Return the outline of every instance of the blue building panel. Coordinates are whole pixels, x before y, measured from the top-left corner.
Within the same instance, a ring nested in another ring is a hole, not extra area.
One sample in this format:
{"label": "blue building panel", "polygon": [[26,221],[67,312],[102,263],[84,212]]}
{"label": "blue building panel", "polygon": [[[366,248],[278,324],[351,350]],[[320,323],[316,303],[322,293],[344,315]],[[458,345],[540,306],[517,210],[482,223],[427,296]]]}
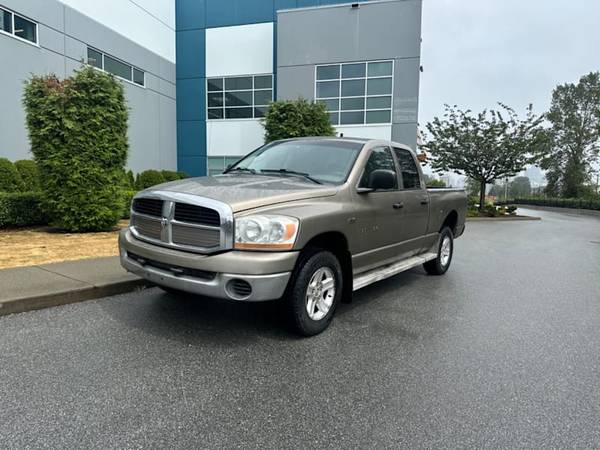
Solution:
{"label": "blue building panel", "polygon": [[179,121],[177,130],[178,150],[178,156],[193,157],[206,156],[206,148],[205,144],[206,140],[206,121]]}
{"label": "blue building panel", "polygon": [[274,0],[230,0],[226,1],[220,0],[206,0],[206,28],[240,25],[256,23],[270,22],[274,21],[274,13],[273,4]]}
{"label": "blue building panel", "polygon": [[178,156],[177,161],[178,166],[178,170],[185,172],[189,175],[194,177],[205,176],[207,173],[207,159],[205,154],[201,156]]}
{"label": "blue building panel", "polygon": [[206,120],[205,101],[205,78],[190,78],[188,79],[177,79],[177,119],[185,121],[192,120]]}
{"label": "blue building panel", "polygon": [[206,7],[205,0],[176,0],[176,23],[177,31],[182,31],[196,29],[202,29],[206,27]]}
{"label": "blue building panel", "polygon": [[176,36],[176,57],[177,61],[176,68],[177,79],[194,78],[201,78],[205,77],[205,29],[198,29],[200,30],[177,31]]}

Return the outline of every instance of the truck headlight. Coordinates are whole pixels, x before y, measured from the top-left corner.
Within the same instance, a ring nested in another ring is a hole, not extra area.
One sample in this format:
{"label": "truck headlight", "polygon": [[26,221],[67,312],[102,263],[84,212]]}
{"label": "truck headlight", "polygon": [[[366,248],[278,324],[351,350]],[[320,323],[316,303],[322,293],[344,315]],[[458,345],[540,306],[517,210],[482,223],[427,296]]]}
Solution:
{"label": "truck headlight", "polygon": [[237,249],[249,250],[289,250],[293,248],[297,234],[299,222],[298,219],[292,217],[275,215],[252,215],[235,219],[235,242],[234,247]]}

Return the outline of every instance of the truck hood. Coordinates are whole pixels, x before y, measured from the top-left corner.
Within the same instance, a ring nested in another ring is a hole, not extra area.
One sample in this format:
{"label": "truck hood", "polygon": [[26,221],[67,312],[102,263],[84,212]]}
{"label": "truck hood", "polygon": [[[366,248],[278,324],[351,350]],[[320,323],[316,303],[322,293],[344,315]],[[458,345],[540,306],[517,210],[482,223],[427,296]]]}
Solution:
{"label": "truck hood", "polygon": [[183,193],[216,200],[230,205],[233,211],[237,212],[285,202],[321,197],[332,196],[338,192],[338,187],[330,185],[320,185],[292,176],[288,177],[238,174],[227,174],[210,177],[203,177],[186,179],[154,186],[149,190],[158,190]]}

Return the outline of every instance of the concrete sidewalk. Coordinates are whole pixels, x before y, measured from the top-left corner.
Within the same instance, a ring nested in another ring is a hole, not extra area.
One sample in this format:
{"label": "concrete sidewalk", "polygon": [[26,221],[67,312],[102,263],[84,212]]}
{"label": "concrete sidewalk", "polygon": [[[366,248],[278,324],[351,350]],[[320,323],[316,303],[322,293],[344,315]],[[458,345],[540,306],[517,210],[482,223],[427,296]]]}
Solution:
{"label": "concrete sidewalk", "polygon": [[71,303],[128,292],[147,286],[148,282],[126,272],[120,265],[118,257],[99,258],[0,270],[0,316],[15,313]]}

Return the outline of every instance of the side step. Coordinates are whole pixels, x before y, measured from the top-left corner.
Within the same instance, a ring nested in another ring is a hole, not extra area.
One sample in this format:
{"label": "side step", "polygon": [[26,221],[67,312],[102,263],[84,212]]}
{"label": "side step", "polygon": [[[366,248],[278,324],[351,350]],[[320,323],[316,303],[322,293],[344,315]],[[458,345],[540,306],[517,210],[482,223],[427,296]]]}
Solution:
{"label": "side step", "polygon": [[390,277],[402,272],[423,264],[428,261],[435,259],[438,255],[435,253],[424,253],[410,258],[362,273],[354,277],[353,287],[353,291],[360,289],[373,283]]}

